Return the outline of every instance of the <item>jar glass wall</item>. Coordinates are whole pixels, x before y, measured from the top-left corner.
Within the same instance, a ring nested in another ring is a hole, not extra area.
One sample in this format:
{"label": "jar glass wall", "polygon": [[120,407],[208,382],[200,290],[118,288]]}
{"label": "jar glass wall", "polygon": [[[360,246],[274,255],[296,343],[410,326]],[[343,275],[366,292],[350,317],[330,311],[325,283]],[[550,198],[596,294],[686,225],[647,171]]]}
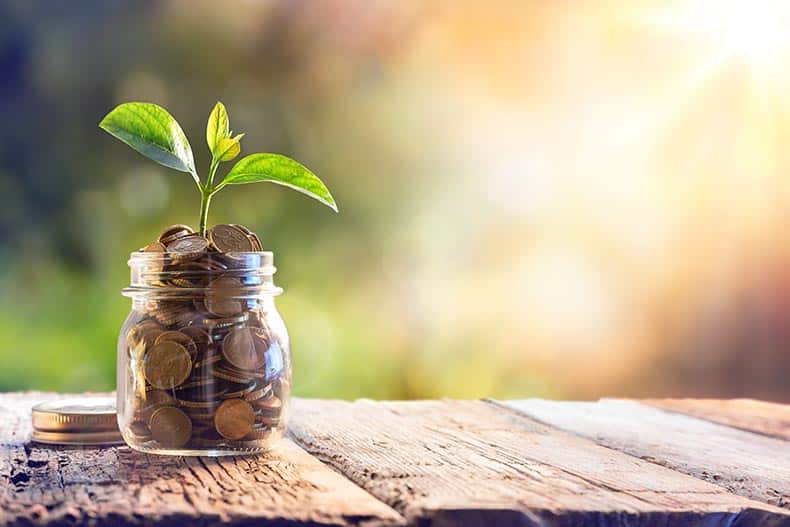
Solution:
{"label": "jar glass wall", "polygon": [[123,293],[133,299],[132,310],[122,328],[118,342],[117,385],[117,406],[119,426],[127,444],[140,451],[178,455],[227,455],[259,452],[269,449],[285,432],[290,394],[291,368],[289,341],[285,325],[275,306],[274,297],[282,291],[273,284],[273,253],[203,253],[192,255],[140,252],[130,256],[131,284]]}

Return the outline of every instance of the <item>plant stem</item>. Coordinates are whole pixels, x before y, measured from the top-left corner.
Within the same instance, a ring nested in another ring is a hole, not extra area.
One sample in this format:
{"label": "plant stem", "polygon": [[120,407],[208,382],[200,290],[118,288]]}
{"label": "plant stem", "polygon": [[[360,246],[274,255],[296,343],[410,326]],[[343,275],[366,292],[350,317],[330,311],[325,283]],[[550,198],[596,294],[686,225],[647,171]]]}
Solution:
{"label": "plant stem", "polygon": [[211,200],[212,194],[208,189],[201,192],[201,201],[199,231],[202,236],[206,237],[207,227],[207,222],[208,212]]}
{"label": "plant stem", "polygon": [[207,232],[207,221],[208,213],[212,196],[218,189],[213,187],[213,181],[219,164],[219,160],[213,156],[210,167],[206,185],[200,187],[201,193],[201,203],[199,225],[199,231],[201,235],[205,237]]}
{"label": "plant stem", "polygon": [[207,189],[212,190],[213,182],[214,178],[220,162],[217,158],[212,156],[212,161],[209,169],[208,178],[206,186]]}

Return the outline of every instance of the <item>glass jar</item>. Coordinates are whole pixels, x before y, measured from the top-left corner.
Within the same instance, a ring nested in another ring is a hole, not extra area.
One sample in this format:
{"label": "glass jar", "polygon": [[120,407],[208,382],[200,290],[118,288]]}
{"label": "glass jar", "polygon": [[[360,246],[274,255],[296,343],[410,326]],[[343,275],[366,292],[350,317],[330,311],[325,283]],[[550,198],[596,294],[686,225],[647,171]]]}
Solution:
{"label": "glass jar", "polygon": [[118,342],[117,379],[117,409],[119,426],[126,444],[137,450],[160,454],[221,456],[265,451],[285,434],[292,377],[288,332],[275,306],[274,297],[283,291],[273,284],[274,265],[272,252],[178,254],[157,252],[135,252],[130,257],[131,283],[122,293],[133,300],[132,310],[121,330]]}

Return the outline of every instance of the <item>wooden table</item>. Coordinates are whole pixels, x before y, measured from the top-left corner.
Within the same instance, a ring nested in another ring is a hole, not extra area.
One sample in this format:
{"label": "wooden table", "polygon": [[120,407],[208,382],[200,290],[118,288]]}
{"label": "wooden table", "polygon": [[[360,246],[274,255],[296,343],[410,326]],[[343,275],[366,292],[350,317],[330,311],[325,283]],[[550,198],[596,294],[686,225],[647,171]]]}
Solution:
{"label": "wooden table", "polygon": [[661,526],[703,526],[790,525],[790,406],[744,400],[654,400],[648,401],[606,400],[584,403],[537,400],[380,402],[295,399],[289,439],[269,455],[231,458],[174,458],[137,453],[126,447],[87,448],[46,446],[30,443],[30,407],[54,394],[38,393],[0,394],[0,525],[273,525],[302,526],[344,525]]}

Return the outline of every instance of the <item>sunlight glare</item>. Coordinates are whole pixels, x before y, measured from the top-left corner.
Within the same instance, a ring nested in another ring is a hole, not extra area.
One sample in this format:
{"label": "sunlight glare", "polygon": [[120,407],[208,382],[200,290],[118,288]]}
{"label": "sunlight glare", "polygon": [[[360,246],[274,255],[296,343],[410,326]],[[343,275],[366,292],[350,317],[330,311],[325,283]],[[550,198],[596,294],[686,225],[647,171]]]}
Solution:
{"label": "sunlight glare", "polygon": [[755,63],[775,62],[783,58],[790,50],[790,2],[783,0],[760,0],[756,1],[736,0],[701,0],[644,14],[638,18],[656,28],[662,28],[696,37],[708,38],[718,42],[731,56],[739,56]]}
{"label": "sunlight glare", "polygon": [[790,3],[783,1],[765,0],[761,2],[734,1],[722,4],[718,3],[712,6],[710,11],[716,21],[719,25],[727,43],[733,51],[755,61],[763,61],[777,55],[786,53],[790,43],[790,33],[788,23],[790,19]]}

